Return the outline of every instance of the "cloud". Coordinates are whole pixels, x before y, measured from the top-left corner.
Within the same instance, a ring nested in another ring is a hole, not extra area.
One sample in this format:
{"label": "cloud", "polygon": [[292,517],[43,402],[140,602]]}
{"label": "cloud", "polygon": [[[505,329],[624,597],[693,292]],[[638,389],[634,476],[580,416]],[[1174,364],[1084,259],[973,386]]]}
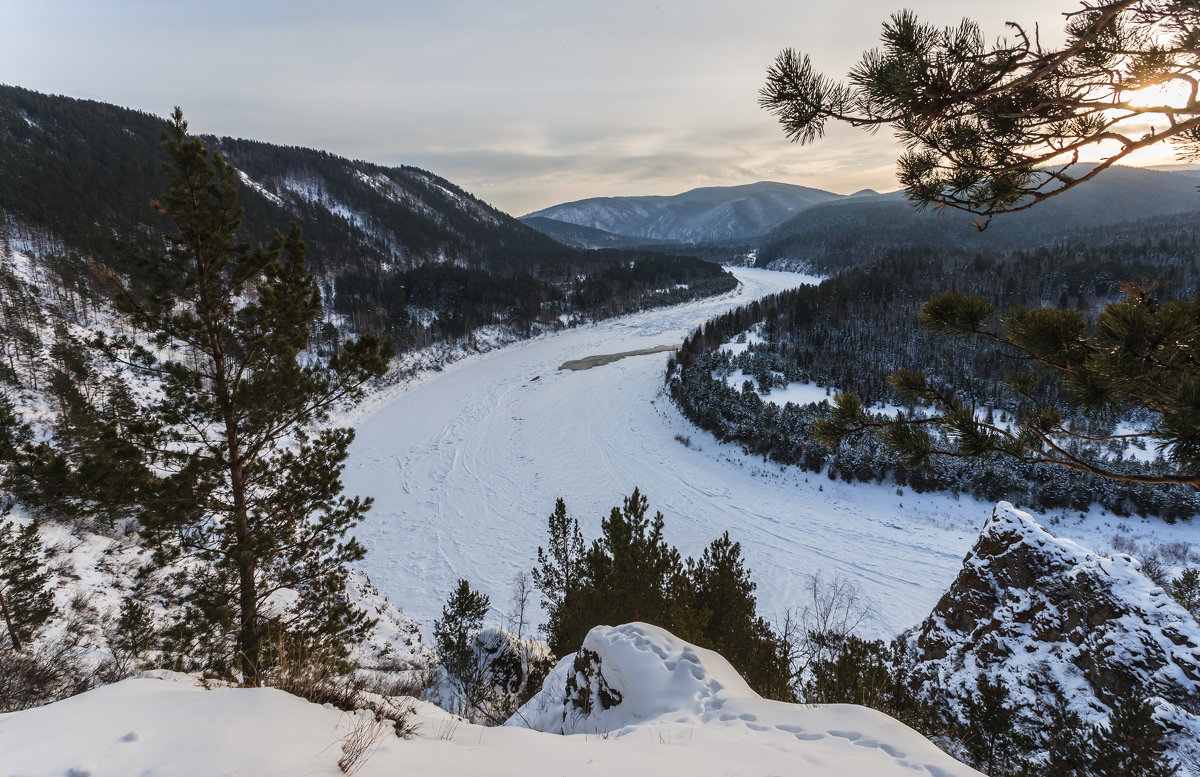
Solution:
{"label": "cloud", "polygon": [[[90,97],[164,115],[180,104],[195,131],[311,147],[387,164],[409,163],[427,167],[510,212],[519,213],[570,199],[598,195],[674,193],[695,187],[775,179],[839,191],[894,187],[895,143],[838,126],[821,143],[805,148],[791,145],[755,101],[769,62],[783,46],[798,46],[832,76],[843,74],[876,39],[880,23],[896,6],[894,0],[812,4],[785,0],[611,0],[599,4],[564,0],[442,0],[346,0],[337,5],[316,0],[207,0],[199,5],[144,0],[43,0],[18,4],[6,16],[0,67],[7,82],[43,91]],[[1058,11],[1039,0],[1011,0],[1003,4],[972,4],[967,13],[981,17],[992,35],[1006,18],[1042,22],[1046,30],[1062,26]],[[913,0],[920,16],[938,24],[954,24],[964,11],[959,0]]]}
{"label": "cloud", "polygon": [[636,129],[590,142],[521,149],[452,149],[420,153],[404,159],[387,159],[385,163],[414,163],[456,182],[504,210],[517,216],[562,202],[597,196],[674,194],[700,186],[738,185],[761,180],[778,180],[848,193],[864,188],[896,189],[894,174],[895,151],[891,139],[865,136],[843,143],[803,148],[787,143],[780,132],[763,139],[761,129],[740,127],[721,134],[689,136]]}

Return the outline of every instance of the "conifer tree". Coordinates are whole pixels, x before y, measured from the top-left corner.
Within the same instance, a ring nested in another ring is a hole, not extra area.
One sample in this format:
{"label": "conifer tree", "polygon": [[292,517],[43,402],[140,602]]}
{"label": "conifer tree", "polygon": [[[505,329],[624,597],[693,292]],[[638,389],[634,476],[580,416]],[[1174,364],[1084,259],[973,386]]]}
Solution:
{"label": "conifer tree", "polygon": [[601,521],[601,537],[594,541],[585,558],[594,607],[624,614],[620,621],[647,621],[670,628],[673,620],[668,603],[668,592],[674,579],[682,575],[682,564],[678,552],[666,543],[663,534],[664,518],[659,511],[652,518],[648,516],[648,500],[636,487],[631,495],[625,498],[620,509],[613,507],[608,517]]}
{"label": "conifer tree", "polygon": [[549,542],[546,550],[539,546],[537,550],[538,565],[532,572],[533,582],[542,594],[541,603],[548,616],[547,622],[541,627],[555,653],[561,655],[564,651],[574,649],[568,645],[571,636],[579,631],[579,627],[572,622],[578,611],[575,600],[579,595],[582,582],[585,545],[577,520],[568,517],[564,500],[560,497],[556,501],[555,509],[548,519]]}
{"label": "conifer tree", "polygon": [[49,586],[51,574],[43,565],[43,548],[38,533],[37,521],[19,527],[11,522],[0,523],[0,607],[13,649],[19,651],[31,640],[38,630],[54,613],[53,593]]}
{"label": "conifer tree", "polygon": [[1089,733],[1078,713],[1071,709],[1060,690],[1054,701],[1043,710],[1041,717],[1043,723],[1039,745],[1046,753],[1044,765],[1040,773],[1045,777],[1087,777],[1090,773],[1090,766],[1094,757],[1090,749]]}
{"label": "conifer tree", "polygon": [[1153,718],[1153,708],[1148,699],[1137,693],[1124,696],[1115,704],[1107,726],[1096,726],[1092,735],[1094,759],[1092,773],[1098,777],[1170,777],[1178,772],[1178,765],[1166,756],[1166,747],[1159,724]]}
{"label": "conifer tree", "polygon": [[[1084,0],[1067,13],[1062,47],[1044,47],[1037,30],[1009,21],[1010,36],[990,43],[977,23],[966,18],[959,26],[942,28],[920,22],[911,10],[896,12],[882,27],[880,48],[868,51],[841,84],[817,72],[808,57],[788,48],[775,59],[760,95],[760,104],[777,116],[788,137],[805,145],[818,140],[829,120],[872,129],[890,126],[907,149],[898,162],[899,178],[909,197],[922,206],[953,207],[981,215],[975,226],[983,230],[995,214],[1024,210],[1088,180],[1138,150],[1161,143],[1174,143],[1184,160],[1200,156],[1200,98],[1195,87],[1200,71],[1195,42],[1200,32],[1200,11],[1192,0]],[[1073,166],[1088,152],[1101,156],[1099,163],[1089,168]]]}
{"label": "conifer tree", "polygon": [[435,621],[433,634],[442,665],[451,677],[456,678],[464,687],[469,686],[478,673],[479,662],[471,643],[473,636],[479,632],[490,606],[489,596],[473,590],[466,579],[460,579],[454,592],[443,607],[441,618]]}
{"label": "conifer tree", "polygon": [[756,587],[743,563],[740,544],[731,540],[726,531],[706,548],[698,561],[687,560],[687,576],[694,595],[693,609],[702,621],[700,641],[741,669],[748,682],[764,695],[776,699],[788,699],[792,694],[786,647],[764,618],[758,616],[754,591]]}
{"label": "conifer tree", "polygon": [[1200,567],[1187,567],[1174,579],[1170,583],[1168,590],[1172,597],[1195,617],[1200,621]]}
{"label": "conifer tree", "polygon": [[637,488],[601,522],[601,536],[586,548],[576,520],[569,518],[561,498],[549,520],[550,550],[538,549],[539,566],[532,574],[549,617],[543,628],[553,652],[559,656],[578,650],[588,630],[600,624],[614,625],[640,620],[665,628],[679,637],[722,653],[757,692],[775,699],[793,700],[786,646],[755,609],[754,584],[742,562],[740,546],[726,534],[714,541],[697,560],[682,561],[677,550],[664,540],[662,514],[648,515],[648,500]]}
{"label": "conifer tree", "polygon": [[993,681],[981,673],[977,678],[976,693],[963,701],[963,718],[967,732],[963,743],[971,763],[985,773],[994,777],[1015,773],[1021,762],[1021,753],[1025,750],[1023,738],[1016,730],[1016,709],[1012,706],[1008,687],[1000,677]]}
{"label": "conifer tree", "polygon": [[50,351],[48,390],[58,405],[52,440],[28,441],[16,452],[7,481],[10,489],[22,503],[44,515],[77,520],[87,516],[111,527],[119,517],[135,514],[137,505],[150,502],[153,477],[145,451],[157,448],[159,428],[153,420],[139,410],[128,385],[115,374],[101,379],[93,365],[95,355],[60,327]]}
{"label": "conifer tree", "polygon": [[[237,203],[237,169],[187,132],[187,125],[177,107],[165,138],[171,189],[157,206],[171,221],[165,253],[142,257],[142,272],[119,292],[120,307],[155,347],[153,352],[127,337],[101,343],[107,352],[160,381],[161,397],[149,412],[168,432],[155,464],[165,473],[158,500],[141,514],[143,532],[165,558],[181,552],[205,561],[180,592],[201,603],[195,633],[212,635],[226,622],[234,636],[232,645],[204,661],[204,669],[236,671],[249,684],[261,683],[267,634],[302,640],[311,648],[338,651],[364,627],[363,616],[345,599],[346,564],[361,557],[364,549],[346,533],[368,511],[370,500],[342,496],[341,472],[353,430],[321,426],[334,406],[360,396],[364,382],[384,372],[392,345],[368,334],[344,345],[336,356],[324,361],[305,355],[321,303],[297,226],[258,247],[239,242],[242,212]],[[289,605],[271,599],[284,588],[296,593]]]}

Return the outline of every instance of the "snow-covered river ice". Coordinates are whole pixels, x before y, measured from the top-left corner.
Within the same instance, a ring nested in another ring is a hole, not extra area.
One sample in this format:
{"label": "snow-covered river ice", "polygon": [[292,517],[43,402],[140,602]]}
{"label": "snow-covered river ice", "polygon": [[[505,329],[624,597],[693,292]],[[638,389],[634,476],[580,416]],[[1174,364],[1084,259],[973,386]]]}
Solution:
{"label": "snow-covered river ice", "polygon": [[[662,391],[667,352],[633,356],[586,370],[558,370],[567,361],[680,343],[693,329],[718,313],[771,293],[815,280],[808,276],[737,268],[741,287],[729,295],[572,329],[467,358],[383,397],[353,421],[358,433],[344,477],[347,493],[373,497],[376,505],[355,533],[369,551],[362,565],[378,588],[428,630],[459,577],[491,596],[494,625],[505,624],[514,574],[534,567],[537,547],[546,543],[546,519],[561,495],[589,541],[598,535],[601,517],[637,486],[664,515],[666,538],[685,555],[696,555],[725,530],[738,542],[758,584],[759,611],[771,619],[804,602],[804,589],[813,574],[850,579],[873,604],[877,615],[870,631],[881,636],[896,633],[925,617],[958,571],[992,505],[944,494],[920,495],[894,485],[850,484],[764,462],[695,429]],[[1119,530],[1137,538],[1200,544],[1200,525],[1116,518],[1096,512],[1086,518],[1037,516],[1051,531],[1104,551]]]}

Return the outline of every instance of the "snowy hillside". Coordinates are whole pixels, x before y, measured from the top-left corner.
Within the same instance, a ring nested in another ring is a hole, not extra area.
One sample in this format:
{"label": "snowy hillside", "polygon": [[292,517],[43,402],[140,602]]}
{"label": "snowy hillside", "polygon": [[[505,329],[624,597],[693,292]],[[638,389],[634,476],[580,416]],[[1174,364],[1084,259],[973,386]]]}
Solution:
{"label": "snowy hillside", "polygon": [[[175,566],[147,574],[148,551],[138,547],[133,538],[118,531],[109,536],[90,531],[85,526],[42,521],[37,532],[50,573],[49,586],[57,611],[31,644],[31,654],[51,658],[60,677],[46,682],[42,690],[63,696],[127,675],[151,658],[149,645],[136,649],[123,645],[120,627],[122,601],[131,598],[147,608],[148,617],[162,629],[174,614],[164,607],[163,588],[174,585],[172,576]],[[437,656],[424,642],[416,623],[379,592],[364,573],[356,571],[349,576],[346,593],[349,601],[375,623],[360,643],[352,647],[350,659],[364,675],[383,682],[401,681],[435,667]],[[7,703],[23,706],[47,701],[19,697],[30,689],[18,681],[11,686],[0,681],[0,694],[11,692],[16,698],[4,698]],[[31,519],[20,510],[0,518],[0,525],[28,526]],[[4,761],[0,757],[0,774],[7,776]]]}
{"label": "snowy hillside", "polygon": [[[592,631],[585,646],[600,659],[597,672],[623,693],[623,702],[605,711],[603,732],[566,736],[529,730],[518,725],[487,729],[466,723],[429,704],[415,703],[416,737],[400,740],[386,727],[372,727],[371,720],[310,703],[273,689],[201,688],[194,677],[161,672],[115,684],[46,707],[0,716],[0,769],[5,775],[95,777],[138,774],[183,777],[221,774],[268,775],[337,775],[346,742],[356,733],[367,736],[370,744],[358,775],[511,775],[620,774],[629,777],[658,777],[662,775],[803,774],[807,777],[836,777],[928,774],[937,777],[969,777],[979,773],[953,760],[916,733],[885,715],[855,706],[804,707],[762,700],[754,695],[719,655],[696,648],[644,623]],[[568,657],[554,677],[561,681],[575,657]],[[688,671],[669,671],[682,664]]]}

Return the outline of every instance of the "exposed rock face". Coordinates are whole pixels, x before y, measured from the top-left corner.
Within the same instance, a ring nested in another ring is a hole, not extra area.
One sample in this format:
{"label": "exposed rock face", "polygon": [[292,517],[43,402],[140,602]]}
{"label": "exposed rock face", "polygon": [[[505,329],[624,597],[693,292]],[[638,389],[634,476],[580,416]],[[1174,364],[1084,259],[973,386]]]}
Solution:
{"label": "exposed rock face", "polygon": [[539,687],[552,667],[552,655],[546,642],[518,638],[507,630],[490,628],[475,635],[473,647],[493,686],[501,693],[519,699]]}
{"label": "exposed rock face", "polygon": [[1193,617],[1140,572],[1140,562],[1128,555],[1101,556],[1046,532],[1028,515],[1003,502],[998,504],[953,584],[924,623],[907,636],[919,673],[956,699],[969,695],[979,671],[1005,678],[1018,705],[1032,716],[1037,702],[1061,691],[1088,723],[1103,719],[1115,699],[1136,693],[1157,697],[1156,715],[1174,735],[1184,758],[1200,757],[1200,627]]}
{"label": "exposed rock face", "polygon": [[565,699],[567,704],[582,715],[586,716],[595,711],[610,709],[621,703],[623,696],[621,692],[612,688],[608,683],[602,671],[602,660],[596,652],[582,648],[575,656],[573,664],[574,673],[567,677],[565,689]]}

